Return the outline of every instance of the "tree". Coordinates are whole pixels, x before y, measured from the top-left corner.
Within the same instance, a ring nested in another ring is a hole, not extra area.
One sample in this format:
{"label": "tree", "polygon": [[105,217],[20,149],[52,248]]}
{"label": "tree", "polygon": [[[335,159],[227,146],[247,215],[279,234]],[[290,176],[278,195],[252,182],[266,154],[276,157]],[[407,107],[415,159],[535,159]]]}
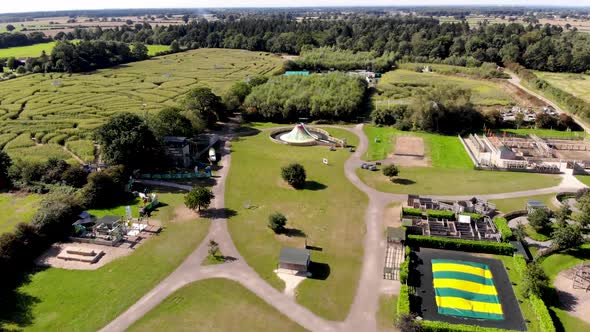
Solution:
{"label": "tree", "polygon": [[180,51],[180,46],[177,40],[173,40],[170,45],[170,50],[175,53],[176,53]]}
{"label": "tree", "polygon": [[208,254],[213,257],[216,257],[218,253],[219,249],[219,245],[216,241],[212,240],[211,239],[208,243]]}
{"label": "tree", "polygon": [[6,25],[5,29],[9,32],[11,32],[15,30],[16,28],[13,26],[15,25],[9,24],[7,25]]}
{"label": "tree", "polygon": [[526,273],[524,275],[522,283],[522,294],[526,299],[531,295],[535,295],[541,298],[546,297],[550,288],[549,280],[542,267],[538,263],[534,262],[529,264],[528,264]]}
{"label": "tree", "polygon": [[26,73],[26,70],[24,66],[22,65],[21,65],[17,67],[16,72],[16,73],[21,75]]}
{"label": "tree", "polygon": [[560,228],[566,225],[566,222],[569,217],[571,213],[571,209],[570,209],[568,204],[567,203],[563,203],[562,205],[554,214],[556,221],[556,222]]}
{"label": "tree", "polygon": [[517,226],[513,231],[514,236],[516,237],[518,241],[522,241],[525,239],[526,235],[526,227],[520,222],[518,222]]}
{"label": "tree", "polygon": [[187,14],[186,14],[182,16],[182,20],[183,20],[185,24],[188,23],[190,16]]}
{"label": "tree", "polygon": [[186,110],[182,114],[192,122],[194,130],[201,131],[208,127],[212,127],[217,121],[223,119],[223,105],[221,101],[221,98],[216,95],[208,87],[196,87],[189,91],[181,102],[181,106]]}
{"label": "tree", "polygon": [[6,65],[10,70],[14,70],[19,66],[19,62],[17,61],[15,57],[11,57],[7,59]]}
{"label": "tree", "polygon": [[81,196],[85,203],[85,205],[91,208],[105,208],[115,206],[124,201],[128,196],[124,190],[125,181],[122,167],[112,167],[101,171],[91,173],[88,177],[87,183],[83,188],[81,192]]}
{"label": "tree", "polygon": [[553,247],[559,250],[564,250],[577,247],[583,243],[583,237],[581,229],[578,225],[566,225],[568,226],[559,227],[552,233]]}
{"label": "tree", "polygon": [[196,186],[184,197],[185,205],[190,209],[200,211],[209,207],[211,200],[215,197],[212,191],[204,187]]}
{"label": "tree", "polygon": [[160,146],[154,135],[144,120],[138,116],[130,113],[123,113],[112,117],[102,126],[96,131],[96,138],[101,147],[101,153],[105,161],[110,164],[121,165],[125,166],[129,170],[152,168],[160,152]]}
{"label": "tree", "polygon": [[274,212],[276,213],[271,214],[268,219],[268,227],[273,230],[276,234],[279,234],[284,232],[287,221],[287,218],[282,214],[278,212]]}
{"label": "tree", "polygon": [[578,213],[576,213],[574,218],[583,228],[590,224],[590,192],[582,189],[580,191],[580,195],[576,195],[580,198],[577,199],[578,203],[578,209],[581,211]]}
{"label": "tree", "polygon": [[39,234],[49,243],[67,238],[70,234],[72,221],[82,212],[82,206],[78,199],[69,194],[63,193],[53,193],[45,196],[39,209],[33,217],[31,223],[39,228]]}
{"label": "tree", "polygon": [[132,44],[131,53],[132,57],[138,60],[144,60],[148,58],[148,49],[145,45],[145,44],[138,42]]}
{"label": "tree", "polygon": [[382,170],[383,174],[391,179],[399,174],[399,170],[398,167],[393,164],[385,166],[384,166]]}
{"label": "tree", "polygon": [[195,132],[190,121],[181,114],[183,110],[176,107],[166,107],[156,114],[150,122],[150,128],[158,139],[161,139],[166,136],[175,136],[192,137]]}
{"label": "tree", "polygon": [[544,209],[534,209],[534,211],[528,215],[528,220],[530,225],[538,232],[547,231],[550,226],[551,222],[550,221],[548,212]]}
{"label": "tree", "polygon": [[422,328],[420,324],[415,318],[415,316],[411,314],[403,314],[398,316],[395,320],[395,327],[396,327],[402,332],[421,332]]}
{"label": "tree", "polygon": [[1,150],[0,151],[0,190],[6,189],[10,187],[11,186],[11,182],[9,176],[9,170],[12,164],[12,160],[11,159],[7,153]]}
{"label": "tree", "polygon": [[297,163],[293,163],[289,165],[282,168],[281,173],[282,178],[291,186],[296,189],[301,189],[304,187],[306,180],[306,172],[303,166]]}

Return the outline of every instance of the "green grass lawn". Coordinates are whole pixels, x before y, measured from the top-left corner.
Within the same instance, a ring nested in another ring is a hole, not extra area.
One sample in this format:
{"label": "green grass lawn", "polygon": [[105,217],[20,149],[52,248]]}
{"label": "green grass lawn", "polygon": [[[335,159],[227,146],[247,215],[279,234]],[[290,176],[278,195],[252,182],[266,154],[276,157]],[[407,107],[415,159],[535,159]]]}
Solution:
{"label": "green grass lawn", "polygon": [[[257,75],[269,75],[284,62],[280,57],[268,53],[226,49],[199,49],[154,58],[144,61],[130,63],[120,67],[98,70],[91,73],[77,74],[57,73],[28,75],[0,83],[0,146],[6,145],[5,151],[13,158],[44,160],[53,157],[67,159],[72,157],[59,144],[72,145],[71,141],[83,141],[73,146],[72,150],[85,160],[93,158],[91,141],[94,129],[103,124],[110,116],[124,111],[142,115],[156,112],[167,106],[174,106],[188,90],[197,86],[207,86],[220,96],[235,82]],[[15,147],[10,143],[18,137],[25,137],[28,145]],[[36,147],[33,138],[46,144]]]}
{"label": "green grass lawn", "polygon": [[560,271],[566,270],[582,262],[590,260],[590,244],[585,244],[580,247],[575,249],[571,249],[567,251],[551,255],[547,257],[543,258],[541,264],[547,274],[550,278],[552,283],[555,278]]}
{"label": "green grass lawn", "polygon": [[503,105],[509,105],[514,103],[513,98],[497,83],[487,80],[481,80],[463,77],[438,74],[439,73],[419,73],[412,70],[402,69],[398,69],[384,74],[377,86],[379,92],[375,97],[376,101],[404,102],[411,100],[416,96],[435,87],[443,87],[454,86],[471,91],[472,95],[472,102],[476,105],[484,106]]}
{"label": "green grass lawn", "polygon": [[[227,180],[226,205],[237,214],[229,220],[229,229],[239,251],[260,276],[278,289],[283,289],[284,283],[274,274],[281,246],[303,247],[306,239],[297,236],[275,235],[267,226],[268,216],[276,211],[283,213],[288,219],[287,227],[303,232],[306,236],[309,245],[322,248],[322,251],[312,251],[311,258],[314,263],[311,268],[316,277],[305,280],[297,289],[297,301],[322,317],[333,320],[341,320],[346,317],[357,287],[363,251],[362,242],[365,230],[364,220],[367,198],[345,178],[343,164],[350,156],[350,151],[342,149],[332,152],[326,147],[297,147],[278,144],[271,142],[266,131],[254,136],[241,138],[232,144],[232,166]],[[305,190],[294,190],[281,180],[280,168],[292,162],[300,163],[306,168],[308,185]],[[346,131],[327,128],[335,137],[346,138],[351,145],[359,144],[357,137]],[[330,166],[322,165],[322,158],[328,158]],[[247,210],[246,202],[255,207]]]}
{"label": "green grass lawn", "polygon": [[41,56],[42,52],[45,51],[47,55],[50,55],[53,49],[57,42],[49,42],[47,43],[43,43],[26,46],[13,47],[9,48],[0,49],[0,58],[6,58],[13,57],[18,58],[37,57]]}
{"label": "green grass lawn", "polygon": [[153,56],[157,53],[166,51],[170,50],[170,46],[168,45],[146,45],[146,46],[148,49],[148,54],[149,56]]}
{"label": "green grass lawn", "polygon": [[364,183],[380,191],[404,194],[408,193],[417,194],[446,195],[458,195],[489,194],[536,189],[554,186],[560,182],[560,178],[555,175],[550,175],[526,173],[482,171],[446,168],[410,167],[401,167],[397,183],[393,183],[379,171],[374,172],[358,168],[357,174]]}
{"label": "green grass lawn", "polygon": [[380,332],[394,332],[398,331],[394,326],[394,320],[397,313],[397,305],[398,297],[394,295],[393,296],[387,295],[382,295],[379,300],[379,310],[377,314],[377,318],[378,328]]}
{"label": "green grass lawn", "polygon": [[535,71],[535,74],[539,77],[547,81],[554,86],[583,99],[590,103],[590,75],[583,74],[565,73],[561,73],[543,72]]}
{"label": "green grass lawn", "polygon": [[[369,141],[369,146],[363,160],[378,160],[385,159],[393,151],[395,144],[395,137],[400,134],[407,135],[411,135],[424,138],[425,152],[430,159],[433,167],[472,169],[473,164],[457,136],[446,136],[428,133],[418,132],[409,132],[401,131],[391,127],[364,126],[363,130]],[[374,141],[377,137],[378,142]]]}
{"label": "green grass lawn", "polygon": [[505,132],[514,134],[522,136],[533,134],[539,137],[544,138],[574,139],[587,137],[587,134],[583,131],[562,131],[547,129],[499,129],[498,132]]}
{"label": "green grass lawn", "polygon": [[590,186],[590,175],[576,175],[575,177],[580,181],[585,184],[585,185]]}
{"label": "green grass lawn", "polygon": [[123,205],[116,207],[105,209],[92,209],[88,210],[89,213],[99,218],[107,215],[122,216],[126,216],[126,206],[130,206],[131,210],[131,215],[134,219],[139,217],[139,210],[143,205],[141,200],[139,197],[135,197],[132,201],[128,202],[127,205]]}
{"label": "green grass lawn", "polygon": [[553,197],[555,197],[555,194],[548,194],[546,195],[541,195],[525,197],[514,198],[506,199],[492,200],[489,202],[496,204],[496,208],[501,212],[506,213],[518,210],[526,210],[526,202],[529,200],[539,200],[543,202],[546,206],[552,209],[556,208],[552,201]]}
{"label": "green grass lawn", "polygon": [[128,331],[247,331],[305,331],[305,329],[293,322],[254,294],[234,281],[222,279],[209,279],[187,285],[174,293],[132,326]]}
{"label": "green grass lawn", "polygon": [[[562,309],[555,307],[551,307],[550,310],[553,311],[554,317],[554,323],[556,323],[556,330],[559,331],[571,332],[584,331],[590,331],[590,324],[576,317],[572,316]],[[555,322],[555,317],[558,321],[560,322]]]}
{"label": "green grass lawn", "polygon": [[32,194],[24,194],[2,193],[0,196],[0,234],[13,230],[16,225],[21,222],[29,222],[35,213],[42,198],[42,195]]}
{"label": "green grass lawn", "polygon": [[[207,220],[174,221],[175,207],[183,203],[183,194],[160,194],[160,201],[167,204],[153,213],[152,219],[162,221],[164,228],[161,233],[135,249],[131,255],[116,260],[94,271],[80,271],[51,268],[33,274],[29,283],[24,285],[19,289],[31,302],[27,315],[33,322],[19,326],[29,331],[97,331],[120,314],[174,270],[198,245],[205,237],[209,224]],[[15,327],[15,325],[8,325],[3,327]]]}
{"label": "green grass lawn", "polygon": [[532,239],[536,241],[540,241],[542,242],[550,240],[551,238],[549,235],[537,232],[531,225],[526,225],[525,227],[525,231],[528,236]]}

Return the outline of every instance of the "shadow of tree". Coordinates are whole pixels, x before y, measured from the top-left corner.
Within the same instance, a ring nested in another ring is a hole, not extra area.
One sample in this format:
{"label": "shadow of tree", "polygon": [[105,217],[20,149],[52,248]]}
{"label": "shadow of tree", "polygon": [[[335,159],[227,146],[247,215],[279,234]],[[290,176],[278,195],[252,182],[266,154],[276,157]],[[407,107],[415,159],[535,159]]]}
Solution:
{"label": "shadow of tree", "polygon": [[324,263],[316,262],[311,261],[309,265],[308,270],[311,274],[311,279],[324,280],[325,280],[329,277],[331,270],[329,265]]}
{"label": "shadow of tree", "polygon": [[200,213],[200,217],[205,218],[211,219],[224,218],[229,218],[233,217],[237,215],[237,211],[234,210],[229,208],[211,208],[206,210],[202,210]]}
{"label": "shadow of tree", "polygon": [[285,228],[281,233],[289,237],[305,237],[306,235],[304,231],[298,229],[290,228]]}
{"label": "shadow of tree", "polygon": [[573,310],[574,307],[578,304],[578,300],[574,295],[564,291],[556,289],[555,291],[557,296],[556,297],[559,301],[559,302],[558,306],[563,309],[567,311]]}
{"label": "shadow of tree", "polygon": [[323,184],[316,181],[306,181],[303,189],[314,191],[323,190],[327,188],[327,186]]}
{"label": "shadow of tree", "polygon": [[222,254],[221,258],[222,258],[224,262],[232,262],[237,261],[237,258],[236,258],[232,256],[223,256]]}
{"label": "shadow of tree", "polygon": [[392,182],[396,184],[404,185],[408,185],[415,184],[416,182],[410,179],[400,178],[392,178],[391,181]]}
{"label": "shadow of tree", "polygon": [[35,304],[40,302],[39,298],[21,292],[17,290],[8,290],[0,292],[0,331],[4,331],[5,325],[15,325],[22,329],[33,324],[34,318],[32,310]]}

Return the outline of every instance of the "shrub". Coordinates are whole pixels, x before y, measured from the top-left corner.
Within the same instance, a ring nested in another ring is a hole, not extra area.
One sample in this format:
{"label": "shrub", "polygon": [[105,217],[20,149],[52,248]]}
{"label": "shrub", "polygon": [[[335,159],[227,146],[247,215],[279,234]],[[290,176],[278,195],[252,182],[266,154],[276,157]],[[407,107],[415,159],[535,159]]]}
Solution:
{"label": "shrub", "polygon": [[515,267],[516,270],[521,276],[525,274],[523,273],[526,273],[527,265],[526,261],[523,255],[517,254],[518,255],[514,255],[514,259]]}
{"label": "shrub", "polygon": [[418,208],[402,208],[402,213],[403,215],[414,216],[422,216],[422,210]]}
{"label": "shrub", "polygon": [[384,175],[390,178],[397,176],[399,174],[399,170],[398,167],[392,164],[383,167],[382,171]]}
{"label": "shrub", "polygon": [[439,321],[430,321],[426,320],[421,322],[422,330],[424,332],[511,332],[510,330],[500,329],[495,328],[483,327],[475,325],[455,324]]}
{"label": "shrub", "polygon": [[409,288],[406,284],[402,284],[400,288],[400,290],[397,305],[397,312],[398,316],[400,316],[406,314],[410,314],[410,303],[409,292]]}
{"label": "shrub", "polygon": [[282,168],[281,173],[282,178],[290,185],[294,188],[299,189],[303,188],[305,184],[306,178],[306,173],[304,168],[301,164],[294,163]]}
{"label": "shrub", "polygon": [[531,305],[539,323],[542,332],[555,332],[556,329],[548,309],[546,305],[543,300],[537,296],[533,295],[529,297]]}
{"label": "shrub", "polygon": [[201,211],[201,209],[206,209],[210,206],[211,201],[215,196],[211,190],[207,188],[199,186],[195,186],[185,197],[184,201],[186,206],[190,209],[194,210]]}
{"label": "shrub", "polygon": [[468,240],[433,237],[418,235],[408,235],[407,243],[411,245],[415,245],[423,247],[441,249],[454,250],[470,252],[475,252],[495,254],[506,255],[513,255],[514,249],[511,244],[506,243],[490,242],[486,241]]}
{"label": "shrub", "polygon": [[276,213],[271,214],[268,219],[268,227],[273,230],[276,234],[282,233],[284,231],[287,220],[287,218],[282,214],[278,212],[274,212]]}
{"label": "shrub", "polygon": [[549,281],[549,279],[540,265],[536,263],[528,264],[525,272],[522,276],[522,295],[526,298],[533,296],[537,296],[543,298],[547,298],[547,296],[551,287]]}
{"label": "shrub", "polygon": [[405,261],[400,264],[400,271],[399,273],[400,283],[405,284],[406,284],[409,274],[409,265],[410,261],[406,259]]}
{"label": "shrub", "polygon": [[528,220],[530,225],[538,232],[540,232],[546,230],[550,227],[550,221],[548,212],[544,209],[536,209],[528,215]]}
{"label": "shrub", "polygon": [[455,217],[455,213],[451,211],[439,210],[434,210],[428,209],[426,212],[428,217],[430,218],[447,219],[453,220]]}
{"label": "shrub", "polygon": [[416,316],[413,314],[402,314],[404,315],[399,315],[395,320],[395,326],[399,331],[404,332],[421,332],[422,330],[420,321],[416,320]]}
{"label": "shrub", "polygon": [[513,236],[512,231],[508,225],[508,221],[505,218],[497,217],[493,219],[496,226],[496,227],[500,233],[503,242],[508,242]]}

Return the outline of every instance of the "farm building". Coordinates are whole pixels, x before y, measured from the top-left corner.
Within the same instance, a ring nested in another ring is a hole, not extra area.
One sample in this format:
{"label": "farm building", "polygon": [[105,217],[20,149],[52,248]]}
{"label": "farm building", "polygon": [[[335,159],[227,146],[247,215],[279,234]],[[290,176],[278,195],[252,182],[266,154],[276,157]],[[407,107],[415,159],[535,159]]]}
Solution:
{"label": "farm building", "polygon": [[310,262],[310,251],[307,249],[303,249],[287,247],[283,247],[280,253],[279,259],[278,270],[283,273],[298,274],[307,274]]}

